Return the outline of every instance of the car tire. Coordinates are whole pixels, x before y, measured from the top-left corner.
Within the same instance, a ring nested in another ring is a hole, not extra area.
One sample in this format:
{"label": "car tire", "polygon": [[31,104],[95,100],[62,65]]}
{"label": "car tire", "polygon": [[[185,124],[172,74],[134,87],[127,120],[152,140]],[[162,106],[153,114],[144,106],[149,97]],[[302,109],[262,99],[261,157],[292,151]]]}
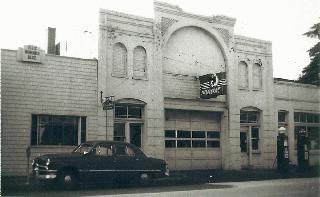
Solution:
{"label": "car tire", "polygon": [[150,185],[152,181],[152,177],[151,174],[147,173],[141,173],[139,176],[139,182],[141,186],[146,186]]}
{"label": "car tire", "polygon": [[60,174],[59,172],[58,179],[58,184],[60,188],[68,190],[71,190],[76,188],[77,184],[78,181],[76,175],[75,177],[75,173],[71,170],[62,170]]}

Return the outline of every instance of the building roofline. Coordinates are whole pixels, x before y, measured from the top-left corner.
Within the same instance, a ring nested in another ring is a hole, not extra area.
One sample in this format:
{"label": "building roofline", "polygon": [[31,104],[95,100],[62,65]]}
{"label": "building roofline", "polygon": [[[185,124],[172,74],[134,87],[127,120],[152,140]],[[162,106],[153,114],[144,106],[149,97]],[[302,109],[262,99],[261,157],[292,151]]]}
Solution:
{"label": "building roofline", "polygon": [[[75,57],[69,56],[63,56],[59,55],[47,54],[46,52],[45,56],[56,57],[66,58],[71,59],[83,60],[92,61],[98,61],[97,59],[93,58],[92,59],[86,58]],[[17,52],[17,50],[11,49],[5,49],[1,48],[1,52],[4,51]]]}

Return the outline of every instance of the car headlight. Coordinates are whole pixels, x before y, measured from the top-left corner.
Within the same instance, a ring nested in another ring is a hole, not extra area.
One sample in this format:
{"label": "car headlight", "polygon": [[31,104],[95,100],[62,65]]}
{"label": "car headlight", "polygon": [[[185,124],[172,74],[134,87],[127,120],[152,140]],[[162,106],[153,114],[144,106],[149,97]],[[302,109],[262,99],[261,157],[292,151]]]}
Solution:
{"label": "car headlight", "polygon": [[50,163],[50,159],[48,158],[46,162],[47,167]]}

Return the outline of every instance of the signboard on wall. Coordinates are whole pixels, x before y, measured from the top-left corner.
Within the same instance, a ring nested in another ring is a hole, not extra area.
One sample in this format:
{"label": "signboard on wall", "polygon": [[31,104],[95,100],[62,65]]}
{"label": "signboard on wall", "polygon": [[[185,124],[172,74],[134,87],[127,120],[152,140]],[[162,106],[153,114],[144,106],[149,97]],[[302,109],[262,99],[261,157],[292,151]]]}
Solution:
{"label": "signboard on wall", "polygon": [[18,52],[18,59],[21,61],[31,62],[35,62],[39,63],[43,62],[44,56],[44,51],[39,48],[39,47],[32,45],[24,45],[24,47],[23,48],[19,47]]}
{"label": "signboard on wall", "polygon": [[227,90],[226,75],[226,73],[225,72],[221,72],[219,73],[211,74],[207,74],[199,77],[200,83],[200,98],[204,99],[215,98],[219,95],[225,95]]}

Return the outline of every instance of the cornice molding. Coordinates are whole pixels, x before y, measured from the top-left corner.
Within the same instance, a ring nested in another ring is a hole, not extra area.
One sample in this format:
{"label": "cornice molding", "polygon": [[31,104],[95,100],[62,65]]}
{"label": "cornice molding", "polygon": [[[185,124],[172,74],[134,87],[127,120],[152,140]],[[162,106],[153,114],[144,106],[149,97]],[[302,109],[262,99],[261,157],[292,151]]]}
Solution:
{"label": "cornice molding", "polygon": [[177,16],[189,18],[195,19],[206,22],[210,23],[214,23],[223,25],[232,26],[232,27],[235,25],[236,19],[224,16],[219,15],[210,17],[200,15],[196,15],[191,13],[185,12],[181,10],[177,11],[178,10],[171,10],[161,7],[154,7],[155,11],[161,12],[167,14],[171,14]]}
{"label": "cornice molding", "polygon": [[110,22],[118,23],[122,24],[129,25],[137,27],[141,27],[151,29],[152,31],[153,27],[153,24],[150,25],[150,26],[137,23],[135,23],[127,21],[120,20],[108,18],[107,21],[107,23]]}
{"label": "cornice molding", "polygon": [[319,103],[320,105],[320,101],[316,101],[301,99],[293,99],[282,97],[274,97],[275,100],[289,101],[292,102],[300,102],[315,103]]}
{"label": "cornice molding", "polygon": [[120,34],[122,34],[130,36],[142,37],[150,39],[153,39],[154,37],[154,35],[153,34],[145,33],[134,31],[129,30],[125,29],[122,29],[116,26],[109,25],[107,26],[100,26],[100,29],[103,30],[107,31],[109,33],[108,38],[113,39],[115,39],[116,36]]}
{"label": "cornice molding", "polygon": [[117,17],[127,18],[127,19],[140,21],[145,22],[153,23],[155,21],[151,18],[150,18],[134,15],[129,14],[115,11],[112,10],[100,9],[100,14],[116,16]]}
{"label": "cornice molding", "polygon": [[235,55],[239,54],[250,55],[254,55],[266,57],[272,57],[272,53],[268,53],[253,51],[243,50],[239,49],[235,49],[234,52],[237,54]]}

